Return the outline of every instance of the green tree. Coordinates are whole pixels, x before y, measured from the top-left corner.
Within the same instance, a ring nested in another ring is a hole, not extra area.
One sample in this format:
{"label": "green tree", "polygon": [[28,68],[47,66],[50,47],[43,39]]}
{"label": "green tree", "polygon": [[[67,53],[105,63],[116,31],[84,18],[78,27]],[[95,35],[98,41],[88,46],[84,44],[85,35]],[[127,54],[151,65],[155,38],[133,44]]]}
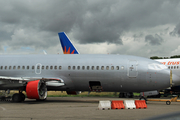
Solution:
{"label": "green tree", "polygon": [[151,59],[163,59],[163,57],[153,56],[151,57],[149,58]]}
{"label": "green tree", "polygon": [[175,56],[171,56],[170,58],[180,58],[180,55],[173,55]]}

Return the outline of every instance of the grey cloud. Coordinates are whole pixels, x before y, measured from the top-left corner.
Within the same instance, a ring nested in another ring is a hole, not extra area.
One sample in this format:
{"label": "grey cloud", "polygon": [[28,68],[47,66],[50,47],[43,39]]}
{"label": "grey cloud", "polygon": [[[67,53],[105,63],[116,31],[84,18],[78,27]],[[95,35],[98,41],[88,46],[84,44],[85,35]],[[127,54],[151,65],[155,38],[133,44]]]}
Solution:
{"label": "grey cloud", "polygon": [[11,34],[13,33],[9,33],[4,31],[0,31],[0,42],[5,41],[6,41],[9,40],[7,41],[11,40]]}
{"label": "grey cloud", "polygon": [[[45,48],[53,47],[59,43],[57,32],[63,31],[67,33],[67,35],[71,34],[73,39],[78,40],[79,44],[96,43],[101,43],[105,42],[109,43],[113,43],[121,45],[124,44],[122,40],[124,33],[128,32],[137,31],[134,35],[134,40],[138,40],[137,39],[142,36],[137,32],[141,33],[144,30],[158,26],[169,24],[177,24],[180,17],[180,0],[159,0],[157,1],[153,0],[149,1],[135,0],[130,0],[126,1],[122,0],[115,0],[111,1],[107,0],[67,0],[55,0],[51,1],[47,0],[29,1],[15,0],[9,0],[7,1],[0,1],[0,30],[1,40],[11,40],[10,45],[14,47],[17,46],[33,46],[36,50],[40,47]],[[157,45],[161,44],[162,40],[156,35],[147,37],[147,41],[152,45]],[[18,29],[23,29],[27,37],[25,38],[18,36],[14,39],[7,36],[18,35],[14,34]],[[179,30],[177,26],[176,34],[179,34],[178,30]],[[10,25],[14,27],[6,27]],[[7,28],[6,31],[2,29]],[[157,34],[157,31],[153,32]]]}
{"label": "grey cloud", "polygon": [[135,34],[133,35],[134,41],[138,41],[139,38],[143,37],[144,33],[138,33],[140,34]]}
{"label": "grey cloud", "polygon": [[173,31],[169,33],[171,36],[180,36],[180,23],[178,24],[177,24]]}
{"label": "grey cloud", "polygon": [[149,43],[151,45],[161,45],[161,44],[163,41],[162,37],[161,37],[157,34],[154,35],[156,36],[150,35],[145,36],[145,42]]}

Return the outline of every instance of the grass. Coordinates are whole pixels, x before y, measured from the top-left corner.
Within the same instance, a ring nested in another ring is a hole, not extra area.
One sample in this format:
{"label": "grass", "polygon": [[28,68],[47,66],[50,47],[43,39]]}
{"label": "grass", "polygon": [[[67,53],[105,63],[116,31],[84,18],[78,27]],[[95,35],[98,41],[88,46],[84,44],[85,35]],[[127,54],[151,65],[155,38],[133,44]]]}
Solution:
{"label": "grass", "polygon": [[82,92],[81,94],[75,95],[69,95],[65,92],[67,91],[61,91],[63,92],[59,91],[48,91],[48,97],[118,97],[118,93],[114,92],[91,92],[89,95],[88,92]]}
{"label": "grass", "polygon": [[[90,94],[87,93],[89,92],[82,92],[81,94],[75,95],[69,95],[65,92],[67,91],[48,91],[48,97],[119,97],[119,92],[90,92]],[[14,93],[18,93],[18,91],[12,90],[10,93],[10,95],[13,95]],[[134,93],[134,96],[138,96],[141,94],[139,93]],[[2,92],[1,94],[2,91],[0,91],[0,95],[2,95]],[[23,93],[26,95],[26,94],[25,90]]]}

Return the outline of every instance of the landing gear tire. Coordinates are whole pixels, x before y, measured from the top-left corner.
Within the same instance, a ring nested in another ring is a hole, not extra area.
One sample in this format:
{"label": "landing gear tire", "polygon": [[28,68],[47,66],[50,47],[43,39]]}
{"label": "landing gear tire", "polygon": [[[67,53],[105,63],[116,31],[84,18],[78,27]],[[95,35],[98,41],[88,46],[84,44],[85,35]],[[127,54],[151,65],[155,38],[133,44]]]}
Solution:
{"label": "landing gear tire", "polygon": [[22,93],[15,93],[12,97],[12,101],[15,102],[21,102],[25,100],[25,95]]}
{"label": "landing gear tire", "polygon": [[21,101],[20,94],[19,93],[15,93],[14,95],[13,93],[12,100],[14,102],[20,102]]}
{"label": "landing gear tire", "polygon": [[124,98],[124,93],[119,93],[119,98]]}
{"label": "landing gear tire", "polygon": [[142,96],[138,99],[141,100],[145,100],[146,104],[147,104],[147,99],[143,96]]}
{"label": "landing gear tire", "polygon": [[119,98],[133,98],[134,97],[133,92],[122,92],[119,94]]}
{"label": "landing gear tire", "polygon": [[21,101],[22,103],[25,99],[25,95],[22,93],[20,93],[21,99]]}
{"label": "landing gear tire", "polygon": [[166,104],[169,105],[172,103],[170,101],[166,101]]}

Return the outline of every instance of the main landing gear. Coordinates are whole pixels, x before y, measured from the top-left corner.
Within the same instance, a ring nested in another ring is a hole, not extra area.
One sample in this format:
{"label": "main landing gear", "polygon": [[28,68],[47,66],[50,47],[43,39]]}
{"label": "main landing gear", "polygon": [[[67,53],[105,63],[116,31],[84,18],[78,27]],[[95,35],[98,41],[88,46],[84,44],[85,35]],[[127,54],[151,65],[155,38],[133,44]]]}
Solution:
{"label": "main landing gear", "polygon": [[13,102],[23,102],[25,99],[25,95],[21,92],[13,94],[12,99]]}
{"label": "main landing gear", "polygon": [[133,98],[134,97],[133,92],[120,92],[119,94],[119,98]]}

